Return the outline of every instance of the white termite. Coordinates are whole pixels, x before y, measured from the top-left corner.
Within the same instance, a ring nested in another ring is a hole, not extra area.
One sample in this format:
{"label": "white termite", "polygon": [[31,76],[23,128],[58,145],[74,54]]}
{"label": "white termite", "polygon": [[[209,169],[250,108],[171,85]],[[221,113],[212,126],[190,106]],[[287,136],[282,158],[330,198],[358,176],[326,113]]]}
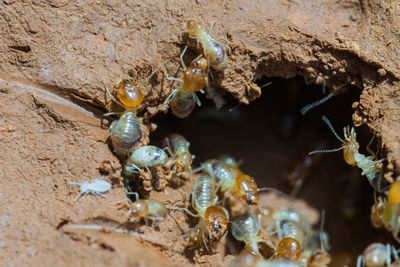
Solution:
{"label": "white termite", "polygon": [[69,182],[69,184],[78,185],[80,186],[80,192],[74,200],[75,201],[82,197],[83,198],[88,194],[90,193],[97,197],[107,197],[103,194],[101,194],[106,192],[111,189],[112,185],[107,181],[100,178],[98,178],[88,182],[79,183],[75,182]]}
{"label": "white termite", "polygon": [[144,146],[135,150],[130,156],[127,160],[124,169],[127,174],[130,174],[138,172],[142,172],[141,167],[145,167],[149,172],[148,167],[153,167],[163,165],[168,161],[168,157],[164,150],[160,148],[153,146]]}

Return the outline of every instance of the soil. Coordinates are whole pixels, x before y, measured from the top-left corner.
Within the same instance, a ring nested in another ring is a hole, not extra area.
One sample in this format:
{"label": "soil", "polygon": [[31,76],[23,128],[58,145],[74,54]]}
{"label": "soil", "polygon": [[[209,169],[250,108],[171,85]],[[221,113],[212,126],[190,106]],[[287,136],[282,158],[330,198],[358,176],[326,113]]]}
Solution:
{"label": "soil", "polygon": [[[297,155],[321,147],[340,146],[320,119],[321,114],[327,114],[338,129],[353,122],[364,148],[372,134],[377,137],[372,147],[385,160],[383,167],[386,180],[391,181],[400,173],[400,96],[399,91],[400,67],[399,36],[400,6],[397,1],[354,0],[202,1],[136,1],[125,3],[118,1],[71,3],[65,0],[37,1],[4,0],[0,4],[0,118],[0,200],[0,262],[7,266],[67,266],[109,265],[130,266],[180,266],[184,265],[221,266],[234,260],[235,252],[228,249],[230,242],[239,250],[241,245],[229,236],[210,253],[203,250],[187,251],[184,235],[194,222],[180,211],[174,211],[156,228],[140,224],[128,224],[126,211],[118,208],[117,202],[126,199],[121,172],[121,161],[112,152],[109,142],[108,120],[100,120],[104,113],[122,111],[106,95],[105,86],[113,90],[122,78],[145,79],[155,68],[164,66],[171,75],[178,77],[183,73],[178,59],[186,44],[190,48],[184,59],[188,64],[198,53],[196,42],[185,33],[185,24],[188,18],[196,18],[207,28],[215,21],[211,36],[220,37],[230,46],[229,65],[223,72],[213,72],[210,89],[201,99],[203,105],[187,118],[180,121],[169,114],[164,100],[178,84],[167,81],[160,69],[144,88],[145,99],[137,113],[143,125],[142,143],[160,145],[163,136],[170,132],[180,132],[191,142],[191,150],[196,156],[195,165],[220,153],[230,153],[243,161],[243,169],[255,177],[260,186],[271,186],[290,192],[281,177]],[[298,196],[317,209],[300,202],[298,209],[307,214],[313,224],[317,224],[319,211],[325,209],[327,214],[326,229],[331,237],[333,254],[345,251],[358,255],[369,242],[387,240],[386,232],[373,230],[369,223],[368,212],[373,199],[369,185],[357,170],[347,167],[338,153],[324,155]],[[183,191],[190,191],[190,180],[181,178],[179,187],[166,170],[156,168],[158,181],[146,181],[142,195],[163,201],[169,207],[186,205]],[[90,195],[75,202],[79,187],[67,183],[88,181],[103,176],[114,185],[104,198],[96,198]],[[323,96],[323,90],[334,92],[335,96],[326,104],[302,118],[298,116],[299,108]],[[278,208],[282,200],[267,199],[268,204]],[[260,88],[271,81],[273,85]]]}

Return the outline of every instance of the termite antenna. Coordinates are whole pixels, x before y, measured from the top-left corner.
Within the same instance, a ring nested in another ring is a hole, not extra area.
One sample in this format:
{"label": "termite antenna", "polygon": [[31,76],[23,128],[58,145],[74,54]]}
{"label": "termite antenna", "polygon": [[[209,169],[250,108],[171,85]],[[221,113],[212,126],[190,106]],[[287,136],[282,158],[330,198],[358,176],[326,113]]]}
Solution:
{"label": "termite antenna", "polygon": [[260,86],[260,89],[262,89],[272,84],[272,82],[268,82]]}
{"label": "termite antenna", "polygon": [[335,136],[337,139],[343,143],[344,143],[344,140],[341,138],[340,137],[335,130],[328,118],[324,115],[323,114],[322,119],[326,124],[327,124],[331,131]]}
{"label": "termite antenna", "polygon": [[327,153],[336,152],[341,150],[345,147],[341,147],[339,148],[327,150],[315,150],[308,153],[308,155],[310,155],[318,153]]}
{"label": "termite antenna", "polygon": [[333,92],[331,92],[331,93],[321,99],[318,100],[303,107],[300,111],[302,115],[304,115],[310,110],[324,103],[329,100],[329,99],[333,97]]}
{"label": "termite antenna", "polygon": [[289,200],[294,200],[292,199],[294,198],[289,195],[285,193],[278,189],[271,187],[263,187],[265,188],[260,188],[259,187],[258,192],[263,191],[273,192],[274,193],[281,197],[285,198]]}

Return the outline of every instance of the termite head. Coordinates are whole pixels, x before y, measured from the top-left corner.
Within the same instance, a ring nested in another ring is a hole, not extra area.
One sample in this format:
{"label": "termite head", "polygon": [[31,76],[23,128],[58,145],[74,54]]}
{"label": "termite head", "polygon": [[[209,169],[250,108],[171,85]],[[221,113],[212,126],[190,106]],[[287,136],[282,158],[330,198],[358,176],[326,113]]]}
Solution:
{"label": "termite head", "polygon": [[344,159],[346,163],[352,166],[356,166],[358,164],[357,163],[354,157],[355,153],[359,150],[359,145],[356,139],[356,135],[355,131],[353,127],[352,126],[351,131],[348,125],[347,127],[344,128],[344,135],[345,139],[343,143],[343,153]]}
{"label": "termite head", "polygon": [[176,172],[179,173],[186,171],[191,165],[193,160],[192,155],[188,152],[182,152],[184,153],[180,153],[176,160],[175,164]]}
{"label": "termite head", "polygon": [[276,252],[278,258],[282,258],[290,260],[297,260],[300,256],[301,252],[300,243],[295,239],[289,237],[281,240],[278,244]]}
{"label": "termite head", "polygon": [[148,209],[148,204],[146,201],[142,200],[139,200],[131,204],[131,206],[130,213],[132,217],[131,220],[134,221],[144,217]]}
{"label": "termite head", "polygon": [[192,62],[185,72],[183,78],[183,83],[185,88],[190,91],[194,92],[202,90],[207,84],[208,80],[208,66],[207,61],[204,57],[200,57]]}
{"label": "termite head", "polygon": [[227,212],[223,207],[217,206],[211,206],[206,209],[205,214],[205,221],[212,237],[218,240],[219,239],[226,233],[228,226],[228,216]]}
{"label": "termite head", "polygon": [[256,183],[252,177],[244,174],[240,174],[235,180],[235,193],[239,198],[241,200],[245,202],[246,204],[251,205],[256,205],[258,202],[258,187]]}
{"label": "termite head", "polygon": [[136,86],[135,85],[132,80],[124,80],[120,82],[119,87],[117,91],[117,97],[120,102],[128,109],[135,109],[142,103],[144,96],[141,90]]}
{"label": "termite head", "polygon": [[197,36],[202,29],[201,25],[197,21],[193,19],[189,19],[186,26],[187,26],[187,29],[190,36]]}

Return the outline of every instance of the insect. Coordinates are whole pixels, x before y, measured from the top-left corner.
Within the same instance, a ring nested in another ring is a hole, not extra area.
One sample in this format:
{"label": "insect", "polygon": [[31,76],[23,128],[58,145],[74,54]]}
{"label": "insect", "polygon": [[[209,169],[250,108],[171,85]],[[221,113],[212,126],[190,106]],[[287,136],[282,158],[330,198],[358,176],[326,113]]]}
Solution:
{"label": "insect", "polygon": [[384,206],[382,217],[382,221],[384,226],[388,231],[392,232],[394,238],[400,243],[400,240],[398,235],[400,231],[400,180],[397,180],[391,184],[388,195],[387,201]]}
{"label": "insect", "polygon": [[145,167],[149,171],[148,167],[153,167],[165,164],[167,162],[168,158],[167,154],[161,149],[157,147],[153,146],[143,146],[133,151],[127,160],[124,167],[124,171],[129,175],[138,172],[142,172],[141,167]]}
{"label": "insect", "polygon": [[261,216],[258,216],[258,220],[254,215],[248,214],[244,214],[235,219],[231,227],[232,234],[236,240],[241,241],[245,243],[245,249],[253,255],[260,255],[258,244],[265,241],[259,237],[259,235]]}
{"label": "insect", "polygon": [[167,214],[167,210],[165,206],[162,202],[156,200],[150,199],[142,199],[134,202],[130,204],[130,208],[129,213],[131,217],[130,221],[134,222],[138,222],[142,217],[147,225],[148,224],[148,220],[152,220],[152,228],[155,222],[163,221]]}
{"label": "insect", "polygon": [[[140,88],[144,83],[148,82],[148,79],[156,72],[154,71],[148,78],[141,82],[136,84],[131,80],[124,80],[120,82],[119,87],[116,93],[117,99],[112,95],[106,86],[106,90],[111,99],[112,99],[119,105],[125,109],[125,111],[121,116],[119,120],[112,122],[110,129],[110,137],[115,153],[122,156],[128,156],[134,147],[138,144],[142,137],[142,132],[139,125],[139,121],[136,115],[136,111],[140,104],[142,103],[144,96]],[[110,115],[115,113],[106,113],[105,116]]]}
{"label": "insect", "polygon": [[[216,70],[220,71],[226,68],[228,64],[228,59],[227,54],[223,46],[226,46],[218,43],[203,29],[199,22],[191,18],[187,23],[187,29],[190,37],[195,38],[200,42],[203,48],[204,55],[208,62],[208,64]],[[231,49],[228,47],[229,51]]]}
{"label": "insect", "polygon": [[175,158],[175,162],[174,171],[178,173],[184,172],[185,171],[189,169],[191,172],[191,166],[193,159],[193,158],[189,150],[190,143],[182,136],[178,134],[169,134],[164,140],[165,145],[166,143],[166,148],[169,153]]}
{"label": "insect", "polygon": [[301,254],[301,247],[305,237],[311,231],[311,227],[306,217],[300,213],[289,209],[284,209],[276,211],[272,214],[272,217],[275,222],[277,226],[277,230],[279,242],[276,251],[276,255],[278,258],[282,258],[290,260],[298,260]]}
{"label": "insect", "polygon": [[192,194],[192,206],[197,213],[198,214],[194,214],[185,208],[170,208],[173,209],[180,209],[195,217],[200,217],[200,220],[197,226],[193,228],[189,234],[189,244],[199,244],[202,240],[208,250],[207,242],[212,239],[214,240],[218,240],[226,236],[229,217],[228,211],[223,207],[216,204],[218,200],[216,193],[216,187],[214,179],[209,176],[201,173],[197,178],[194,184]]}
{"label": "insect", "polygon": [[321,229],[318,231],[314,231],[308,241],[305,249],[303,249],[300,261],[304,262],[306,267],[325,267],[329,265],[331,261],[331,255],[325,250],[329,248],[329,242],[328,235],[323,229],[325,218],[325,213],[323,210],[322,214]]}
{"label": "insect", "polygon": [[[392,253],[390,244],[372,243],[364,250],[362,255],[360,255],[357,259],[357,267],[365,266],[368,267],[380,267],[389,266],[391,262],[391,255]],[[398,259],[397,253],[398,252],[393,249],[393,254],[396,260]]]}
{"label": "insect", "polygon": [[179,118],[184,118],[190,115],[196,103],[200,106],[201,104],[196,94],[196,92],[201,90],[208,85],[208,66],[207,62],[205,58],[201,56],[193,60],[187,69],[183,61],[183,55],[186,53],[187,46],[183,51],[180,57],[180,60],[183,67],[184,71],[183,79],[173,78],[168,76],[167,72],[164,69],[164,73],[168,80],[173,80],[178,81],[182,83],[182,85],[176,89],[173,90],[167,98],[164,103],[165,105],[171,99],[171,110],[174,115]]}
{"label": "insect", "polygon": [[373,204],[371,208],[371,221],[372,225],[376,228],[381,228],[383,225],[383,214],[385,207],[386,203],[385,202],[381,196],[379,196],[376,202],[376,203]]}
{"label": "insect", "polygon": [[253,177],[242,173],[238,167],[232,164],[238,164],[230,158],[228,161],[233,163],[227,163],[220,160],[213,159],[207,161],[203,163],[201,167],[196,170],[202,169],[206,171],[209,175],[214,176],[218,183],[218,187],[226,194],[231,193],[240,200],[244,203],[248,205],[256,205],[258,202],[258,192],[262,189],[259,189]]}
{"label": "insect", "polygon": [[97,197],[107,197],[103,194],[101,194],[106,192],[111,189],[111,185],[108,181],[98,178],[88,182],[79,183],[75,182],[69,182],[69,184],[78,185],[80,186],[80,192],[74,200],[75,201],[82,197],[83,198],[88,194],[90,193]]}
{"label": "insect", "polygon": [[[336,149],[328,150],[318,150],[310,152],[309,155],[316,153],[327,152],[335,152],[343,149],[343,156],[346,163],[352,166],[356,166],[362,170],[362,175],[365,175],[372,186],[379,191],[381,191],[380,182],[382,174],[382,170],[375,165],[384,160],[374,160],[374,156],[366,156],[362,154],[358,151],[360,146],[356,139],[356,133],[353,126],[350,130],[350,126],[344,127],[344,140],[337,134],[332,125],[326,116],[322,116],[322,119],[328,126],[337,139],[342,142],[342,147]],[[376,188],[374,182],[378,182],[378,188]]]}

